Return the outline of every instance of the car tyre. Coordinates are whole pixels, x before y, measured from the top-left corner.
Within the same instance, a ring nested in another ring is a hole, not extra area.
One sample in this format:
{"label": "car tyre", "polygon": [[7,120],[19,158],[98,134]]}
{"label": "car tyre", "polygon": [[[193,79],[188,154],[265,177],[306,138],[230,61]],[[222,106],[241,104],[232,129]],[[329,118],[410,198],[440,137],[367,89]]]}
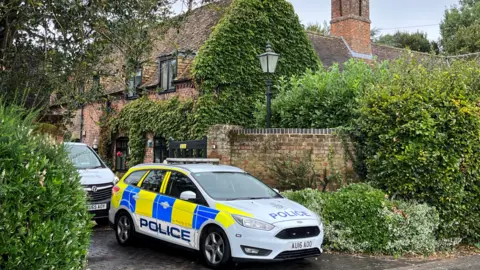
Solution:
{"label": "car tyre", "polygon": [[105,226],[109,225],[109,219],[107,218],[102,218],[98,219],[95,219],[96,224],[100,226]]}
{"label": "car tyre", "polygon": [[226,235],[222,229],[216,226],[210,227],[202,234],[200,248],[202,256],[207,266],[213,269],[221,269],[229,264],[231,260],[231,251],[228,239]]}
{"label": "car tyre", "polygon": [[116,217],[115,226],[115,233],[117,241],[120,245],[125,246],[131,245],[134,241],[135,235],[135,227],[132,219],[128,213],[124,212],[122,212]]}

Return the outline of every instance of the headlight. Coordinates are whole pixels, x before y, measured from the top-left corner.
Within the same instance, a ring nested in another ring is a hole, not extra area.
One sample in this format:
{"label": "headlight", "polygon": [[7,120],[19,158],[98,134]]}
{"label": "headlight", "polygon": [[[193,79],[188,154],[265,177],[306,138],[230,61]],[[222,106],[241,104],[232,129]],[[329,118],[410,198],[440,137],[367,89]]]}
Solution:
{"label": "headlight", "polygon": [[260,230],[269,231],[273,229],[274,227],[273,225],[265,222],[250,218],[242,216],[236,215],[232,215],[236,222],[242,226],[248,228]]}
{"label": "headlight", "polygon": [[115,185],[119,182],[119,178],[116,176],[115,175],[113,182],[114,186]]}

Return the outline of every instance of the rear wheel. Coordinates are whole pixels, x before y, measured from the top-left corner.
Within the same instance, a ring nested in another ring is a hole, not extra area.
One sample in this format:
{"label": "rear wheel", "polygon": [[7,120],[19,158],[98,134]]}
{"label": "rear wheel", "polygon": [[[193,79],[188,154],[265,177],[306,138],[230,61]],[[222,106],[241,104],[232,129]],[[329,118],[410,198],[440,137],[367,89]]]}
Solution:
{"label": "rear wheel", "polygon": [[117,216],[115,224],[115,232],[117,241],[120,245],[125,246],[132,244],[134,240],[135,234],[135,228],[133,222],[133,221],[128,213],[124,212],[122,212]]}
{"label": "rear wheel", "polygon": [[230,262],[231,256],[231,252],[229,243],[226,235],[223,230],[218,227],[210,227],[202,234],[201,241],[201,250],[202,256],[209,267],[216,269],[226,266]]}

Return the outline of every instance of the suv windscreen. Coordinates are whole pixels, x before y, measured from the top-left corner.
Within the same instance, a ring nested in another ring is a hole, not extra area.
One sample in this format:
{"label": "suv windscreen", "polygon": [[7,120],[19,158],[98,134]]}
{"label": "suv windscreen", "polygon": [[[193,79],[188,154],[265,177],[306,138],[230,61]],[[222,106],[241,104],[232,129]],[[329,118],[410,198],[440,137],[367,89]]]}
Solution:
{"label": "suv windscreen", "polygon": [[104,166],[100,160],[90,148],[84,145],[67,145],[66,148],[69,157],[74,165],[78,169],[87,169],[104,168]]}
{"label": "suv windscreen", "polygon": [[193,176],[209,196],[216,200],[246,200],[265,199],[282,198],[280,195],[259,180],[250,175],[245,173],[229,172],[203,172],[201,173],[194,173]]}

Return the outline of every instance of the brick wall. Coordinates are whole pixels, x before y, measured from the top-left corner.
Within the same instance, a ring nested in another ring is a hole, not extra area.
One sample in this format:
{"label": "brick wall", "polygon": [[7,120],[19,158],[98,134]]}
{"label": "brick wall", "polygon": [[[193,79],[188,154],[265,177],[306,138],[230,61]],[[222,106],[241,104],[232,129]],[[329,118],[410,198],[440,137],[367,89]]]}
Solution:
{"label": "brick wall", "polygon": [[319,172],[328,166],[328,156],[331,149],[333,152],[333,161],[335,168],[341,171],[344,176],[352,172],[351,164],[345,164],[344,151],[342,140],[336,135],[332,129],[258,129],[250,130],[237,126],[215,125],[209,130],[208,139],[208,148],[207,152],[209,158],[219,158],[222,164],[227,164],[239,167],[257,177],[270,185],[275,186],[278,181],[271,176],[271,173],[267,169],[272,158],[285,156],[289,155],[293,157],[302,157],[311,150],[316,169]]}

